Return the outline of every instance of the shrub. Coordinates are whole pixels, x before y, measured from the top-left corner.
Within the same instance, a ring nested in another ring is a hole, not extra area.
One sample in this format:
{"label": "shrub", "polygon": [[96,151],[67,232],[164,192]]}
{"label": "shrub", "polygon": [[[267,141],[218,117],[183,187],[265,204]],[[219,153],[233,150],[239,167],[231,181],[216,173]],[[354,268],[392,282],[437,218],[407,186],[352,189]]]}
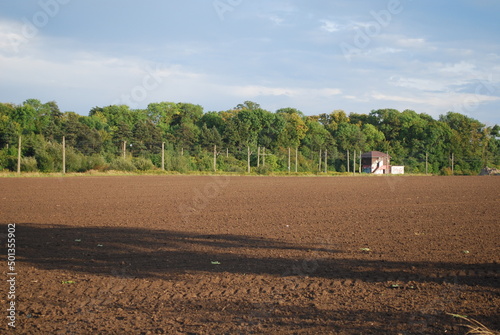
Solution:
{"label": "shrub", "polygon": [[266,164],[265,166],[261,165],[255,169],[256,173],[262,175],[268,175],[272,173],[273,171],[273,170],[271,166]]}
{"label": "shrub", "polygon": [[154,167],[154,165],[150,159],[139,157],[141,158],[135,158],[133,159],[133,163],[136,169],[140,171],[145,171],[152,170]]}
{"label": "shrub", "polygon": [[136,167],[133,162],[129,159],[124,158],[120,157],[121,158],[116,158],[111,162],[110,167],[111,170],[128,171],[135,171]]}
{"label": "shrub", "polygon": [[233,156],[219,156],[218,159],[217,163],[218,167],[218,170],[227,171],[225,172],[245,173],[247,170],[247,165],[246,161],[242,161],[237,159]]}
{"label": "shrub", "polygon": [[35,157],[21,157],[21,171],[26,172],[34,172],[38,171],[38,166],[37,161]]}
{"label": "shrub", "polygon": [[91,156],[86,158],[86,170],[92,170],[105,171],[109,169],[109,165],[104,157],[98,154],[95,154]]}
{"label": "shrub", "polygon": [[447,176],[451,176],[453,174],[451,168],[447,167],[448,168],[442,168],[441,171],[441,175]]}
{"label": "shrub", "polygon": [[85,156],[71,147],[67,147],[66,150],[66,171],[69,172],[83,172],[87,170],[87,165],[86,167],[87,160]]}
{"label": "shrub", "polygon": [[173,171],[177,171],[181,173],[186,173],[190,171],[191,169],[191,161],[190,157],[186,156],[175,156],[173,157],[172,158],[172,167],[171,167]]}

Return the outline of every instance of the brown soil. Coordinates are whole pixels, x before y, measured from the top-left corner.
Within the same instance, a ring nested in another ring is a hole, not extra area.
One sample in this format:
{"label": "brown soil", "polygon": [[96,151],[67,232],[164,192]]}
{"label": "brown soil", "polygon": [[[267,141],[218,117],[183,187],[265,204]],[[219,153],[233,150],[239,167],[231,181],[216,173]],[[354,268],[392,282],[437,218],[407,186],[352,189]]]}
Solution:
{"label": "brown soil", "polygon": [[463,322],[445,313],[455,313],[475,318],[493,329],[500,330],[500,201],[500,177],[339,177],[333,178],[148,176],[134,177],[12,178],[0,179],[1,304],[4,315],[0,319],[0,334],[11,330],[7,324],[7,224],[16,223],[16,334],[407,334],[466,334]]}

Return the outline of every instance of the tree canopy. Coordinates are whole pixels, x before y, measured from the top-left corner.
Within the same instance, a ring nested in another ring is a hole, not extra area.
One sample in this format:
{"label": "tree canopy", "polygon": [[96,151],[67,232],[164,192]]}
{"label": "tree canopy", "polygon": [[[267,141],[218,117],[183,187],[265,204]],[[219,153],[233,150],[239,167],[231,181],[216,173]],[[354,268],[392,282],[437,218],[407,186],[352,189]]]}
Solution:
{"label": "tree canopy", "polygon": [[456,173],[477,173],[483,166],[498,166],[500,162],[500,129],[498,125],[488,126],[468,116],[450,111],[436,119],[424,113],[420,114],[412,110],[378,109],[365,114],[347,113],[341,110],[309,116],[294,108],[282,108],[273,112],[263,109],[258,103],[246,101],[229,110],[204,112],[202,106],[189,103],[159,102],[149,104],[146,109],[132,109],[124,104],[91,108],[87,117],[71,112],[61,112],[55,101],[43,102],[36,99],[29,99],[19,105],[0,102],[0,169],[13,170],[18,135],[24,136],[23,157],[34,157],[26,165],[26,170],[57,171],[61,163],[59,147],[64,136],[69,149],[70,169],[77,171],[124,167],[115,162],[122,156],[123,142],[127,143],[126,152],[134,162],[140,161],[143,167],[160,166],[161,144],[165,143],[169,158],[167,168],[181,171],[210,169],[214,146],[219,150],[221,169],[240,171],[245,165],[248,151],[252,151],[252,165],[257,165],[260,158],[255,155],[259,147],[266,150],[268,162],[273,162],[273,169],[286,170],[288,148],[295,150],[300,158],[300,171],[314,171],[320,150],[327,151],[330,170],[343,171],[346,165],[347,151],[359,153],[373,150],[387,152],[393,157],[392,163],[405,165],[410,172],[423,172],[426,157],[430,164],[429,173],[446,173],[453,155]]}

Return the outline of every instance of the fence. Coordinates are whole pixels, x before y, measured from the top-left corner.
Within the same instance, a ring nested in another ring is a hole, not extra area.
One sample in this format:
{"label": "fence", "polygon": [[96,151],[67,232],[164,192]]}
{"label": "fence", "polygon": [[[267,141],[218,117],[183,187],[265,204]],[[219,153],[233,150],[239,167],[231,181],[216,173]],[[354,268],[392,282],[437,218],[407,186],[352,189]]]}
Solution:
{"label": "fence", "polygon": [[[57,148],[51,151],[54,161],[53,168],[40,168],[42,158],[33,155],[23,156],[23,139],[18,136],[16,172],[39,170],[46,172],[83,172],[90,169],[105,170],[113,169],[130,171],[137,170],[145,170],[178,171],[184,173],[192,171],[249,173],[267,174],[275,172],[284,173],[347,173],[357,174],[364,173],[361,156],[363,152],[355,150],[349,150],[342,152],[320,149],[315,151],[305,147],[287,148],[280,148],[274,152],[265,147],[259,146],[248,146],[231,152],[229,148],[214,145],[212,150],[204,150],[192,153],[182,147],[176,148],[171,144],[167,147],[165,142],[158,144],[158,154],[140,155],[135,157],[128,150],[127,141],[121,142],[120,155],[103,157],[99,155],[87,156],[77,152],[74,148],[68,147],[64,135],[60,147],[60,153],[55,153]],[[477,174],[489,161],[483,157],[461,157],[452,153],[445,159],[437,159],[428,153],[417,157],[391,157],[391,162],[386,165],[403,165],[406,172],[424,174]],[[0,168],[12,170],[12,165],[0,163]],[[498,156],[488,160],[498,164]],[[74,161],[80,159],[80,166],[76,167]],[[68,170],[68,149],[70,155],[69,159],[71,163]],[[386,173],[391,173],[387,168]]]}

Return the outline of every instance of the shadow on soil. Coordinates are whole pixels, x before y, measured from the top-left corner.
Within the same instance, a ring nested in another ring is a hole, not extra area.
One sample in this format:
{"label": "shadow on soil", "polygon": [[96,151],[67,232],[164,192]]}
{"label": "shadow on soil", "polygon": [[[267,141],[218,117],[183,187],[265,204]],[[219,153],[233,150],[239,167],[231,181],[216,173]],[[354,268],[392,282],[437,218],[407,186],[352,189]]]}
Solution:
{"label": "shadow on soil", "polygon": [[[494,264],[484,264],[468,265],[453,263],[392,262],[366,259],[348,259],[338,250],[329,245],[301,246],[255,237],[232,235],[202,235],[163,230],[112,228],[80,228],[30,224],[16,224],[18,258],[20,262],[45,270],[61,270],[93,275],[126,278],[173,279],[184,274],[201,272],[208,273],[263,274],[279,276],[314,277],[336,280],[387,281],[395,280],[417,284],[427,282],[442,283],[446,281],[472,286],[485,291],[498,288],[498,266]],[[208,299],[204,301],[183,299],[177,309],[206,314],[206,325],[193,324],[188,320],[173,320],[161,330],[165,333],[176,330],[193,334],[202,333],[208,327],[216,333],[227,333],[228,328],[219,328],[223,325],[231,325],[230,332],[243,334],[282,332],[294,333],[308,330],[322,332],[326,329],[334,330],[336,334],[385,334],[390,333],[413,334],[421,333],[432,334],[442,333],[443,329],[456,333],[463,330],[454,319],[444,313],[441,304],[431,304],[428,309],[411,312],[386,309],[387,312],[368,310],[351,311],[340,308],[317,307],[313,302],[309,305],[283,307],[274,298],[257,304],[250,301],[229,301],[225,307]],[[115,304],[113,308],[133,308],[133,312],[144,307]],[[489,316],[483,316],[479,319],[489,321],[491,326],[498,326]],[[452,278],[432,274],[452,273]]]}
{"label": "shadow on soil", "polygon": [[127,277],[169,279],[187,273],[203,272],[249,274],[266,274],[280,276],[302,276],[369,281],[443,282],[458,283],[462,285],[480,286],[484,289],[499,287],[498,264],[466,264],[446,262],[435,263],[427,262],[398,262],[368,259],[356,259],[339,257],[342,251],[334,249],[331,245],[300,246],[262,238],[236,235],[200,235],[175,231],[100,227],[79,228],[63,226],[51,226],[32,224],[17,224],[18,259],[37,268],[49,270],[56,269],[69,270],[84,273],[112,276],[126,275]]}

